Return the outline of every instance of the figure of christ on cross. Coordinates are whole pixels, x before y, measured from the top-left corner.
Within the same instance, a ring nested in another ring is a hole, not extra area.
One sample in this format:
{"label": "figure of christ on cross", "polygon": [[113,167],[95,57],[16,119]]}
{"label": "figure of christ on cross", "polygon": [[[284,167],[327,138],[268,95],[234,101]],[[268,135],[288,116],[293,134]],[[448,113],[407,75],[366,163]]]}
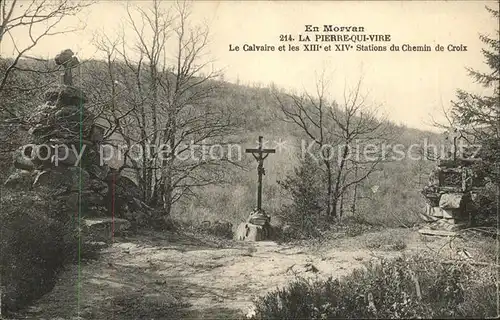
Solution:
{"label": "figure of christ on cross", "polygon": [[262,176],[265,175],[265,171],[263,165],[264,160],[268,157],[270,153],[275,153],[276,149],[263,149],[262,141],[263,137],[259,135],[259,145],[257,149],[246,149],[245,152],[247,153],[251,153],[258,162],[257,171],[258,175],[257,204],[257,212],[261,212],[262,202]]}

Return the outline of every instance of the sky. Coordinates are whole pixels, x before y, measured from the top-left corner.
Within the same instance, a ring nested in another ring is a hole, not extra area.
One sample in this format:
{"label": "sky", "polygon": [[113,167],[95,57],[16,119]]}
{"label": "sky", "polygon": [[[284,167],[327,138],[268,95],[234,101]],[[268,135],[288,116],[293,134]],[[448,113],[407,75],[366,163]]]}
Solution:
{"label": "sky", "polygon": [[[246,84],[258,83],[265,85],[273,83],[282,88],[298,91],[314,91],[317,74],[323,71],[330,81],[329,92],[333,99],[341,100],[345,87],[350,88],[362,77],[362,89],[372,104],[379,106],[386,116],[397,123],[416,128],[432,130],[432,118],[442,122],[442,108],[449,108],[457,88],[480,93],[483,89],[471,81],[467,74],[465,66],[486,71],[481,52],[484,45],[478,38],[480,33],[494,35],[498,22],[485,9],[485,5],[496,6],[494,1],[370,1],[200,1],[192,5],[192,22],[206,22],[210,30],[209,56],[214,59],[215,68],[224,69],[224,80]],[[266,44],[277,46],[288,43],[279,41],[279,35],[290,34],[296,39],[299,33],[303,35],[307,24],[321,26],[325,25],[344,26],[362,26],[365,34],[390,34],[392,44],[428,45],[433,48],[440,43],[446,48],[444,52],[360,52],[352,49],[347,52],[278,52],[229,52],[229,45]],[[94,32],[104,32],[111,37],[119,31],[121,21],[125,15],[125,1],[100,1],[77,17],[86,24],[85,30],[48,38],[28,53],[32,56],[53,57],[63,49],[70,48],[82,59],[101,57],[92,43]],[[467,51],[450,52],[446,49],[449,44],[467,46]],[[12,46],[5,40],[0,51],[5,56],[12,54]],[[146,0],[128,3],[145,8],[150,5]],[[20,31],[13,37],[22,44],[24,33]],[[76,20],[69,19],[65,23],[72,26]],[[166,7],[170,1],[164,1]]]}

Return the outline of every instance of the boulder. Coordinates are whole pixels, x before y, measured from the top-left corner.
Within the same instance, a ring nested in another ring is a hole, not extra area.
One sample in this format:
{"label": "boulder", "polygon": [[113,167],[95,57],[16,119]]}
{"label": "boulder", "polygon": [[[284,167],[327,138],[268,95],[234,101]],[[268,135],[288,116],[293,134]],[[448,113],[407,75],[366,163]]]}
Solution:
{"label": "boulder", "polygon": [[32,147],[21,147],[13,153],[13,161],[14,167],[18,169],[32,171],[30,170],[35,170],[37,166],[32,160]]}
{"label": "boulder", "polygon": [[[110,174],[108,174],[107,181],[111,189],[113,183],[114,181],[114,187],[116,198],[122,201],[128,201],[134,198],[141,199],[142,197],[142,192],[141,190],[134,181],[127,177],[117,173],[110,172]],[[113,174],[116,174],[115,178],[113,178]]]}
{"label": "boulder", "polygon": [[110,169],[108,165],[102,165],[102,166],[95,164],[93,164],[88,167],[88,172],[94,177],[98,179],[103,181],[106,180],[110,171]]}
{"label": "boulder", "polygon": [[248,223],[257,225],[262,226],[269,224],[270,218],[270,217],[264,214],[256,213],[250,216],[247,221]]}
{"label": "boulder", "polygon": [[51,169],[41,172],[37,177],[33,184],[34,189],[43,188],[47,188],[49,189],[57,187],[66,189],[69,191],[74,191],[85,190],[89,189],[90,182],[90,178],[88,172],[78,167],[68,167],[63,170],[51,170]]}
{"label": "boulder", "polygon": [[104,139],[105,134],[106,130],[105,127],[104,127],[100,125],[94,124],[91,129],[90,133],[90,137],[89,137],[91,141],[98,143],[102,142]]}
{"label": "boulder", "polygon": [[85,93],[80,89],[73,86],[63,85],[58,86],[60,87],[53,88],[48,90],[45,94],[45,100],[50,104],[55,104],[59,106],[66,106],[71,105],[78,106],[88,101],[87,100]]}
{"label": "boulder", "polygon": [[466,227],[467,225],[466,223],[460,222],[454,219],[441,219],[437,221],[430,227],[440,230],[453,231],[458,231]]}
{"label": "boulder", "polygon": [[108,184],[103,181],[96,179],[91,179],[89,185],[89,189],[99,194],[103,195],[108,193],[109,189]]}
{"label": "boulder", "polygon": [[53,151],[52,147],[48,144],[43,143],[43,144],[38,145],[33,149],[32,156],[32,161],[36,167],[41,168],[48,168],[52,166],[51,157],[53,153]]}
{"label": "boulder", "polygon": [[435,207],[428,205],[427,208],[427,215],[432,216],[430,217],[441,218],[443,217],[443,209],[439,207]]}
{"label": "boulder", "polygon": [[18,190],[24,190],[26,191],[31,189],[33,181],[35,178],[37,171],[17,170],[15,172],[10,175],[7,179],[4,184],[6,187]]}
{"label": "boulder", "polygon": [[[107,207],[110,194],[107,178],[109,170],[107,166],[101,168],[97,142],[102,140],[105,127],[95,126],[95,117],[91,111],[81,105],[87,101],[85,93],[80,89],[72,85],[72,68],[76,67],[79,63],[73,52],[67,48],[55,57],[56,64],[64,67],[63,83],[50,89],[45,94],[46,102],[32,109],[30,116],[25,119],[29,135],[24,143],[31,143],[26,147],[20,147],[13,155],[13,164],[17,170],[4,182],[7,187],[29,191],[39,197],[35,202],[49,202],[55,206],[57,210],[51,210],[57,219],[74,216],[75,212],[79,212],[86,217],[100,217],[107,214]],[[126,181],[122,181],[120,188],[122,201],[134,201],[132,196],[139,193]],[[106,229],[105,225],[110,223],[102,220],[98,223],[94,222],[84,230]],[[118,232],[122,229],[122,222],[118,218],[112,223]],[[83,157],[79,159],[80,154],[83,146],[85,147]]]}
{"label": "boulder", "polygon": [[441,217],[445,219],[452,219],[456,217],[460,214],[460,210],[454,209],[442,209],[441,207],[441,213],[442,213]]}
{"label": "boulder", "polygon": [[97,207],[104,206],[104,197],[101,195],[92,191],[83,191],[81,192],[77,191],[73,191],[68,194],[64,194],[59,198],[65,201],[63,201],[67,209],[73,212],[78,211],[80,207],[84,211],[81,213],[87,216],[89,214],[88,209]]}
{"label": "boulder", "polygon": [[52,163],[56,166],[63,165],[70,166],[74,166],[78,161],[78,156],[73,149],[68,146],[65,147],[61,145],[55,145],[53,148],[53,154],[51,157],[51,163]]}
{"label": "boulder", "polygon": [[458,209],[462,207],[462,204],[463,194],[457,193],[445,193],[440,197],[439,206],[443,209]]}
{"label": "boulder", "polygon": [[271,235],[271,228],[270,223],[271,217],[265,213],[262,209],[254,209],[250,214],[246,222],[240,224],[235,232],[234,237],[237,240],[252,241],[256,241],[269,240]]}
{"label": "boulder", "polygon": [[82,110],[81,107],[74,105],[65,105],[60,108],[54,113],[54,117],[56,121],[61,122],[79,122],[80,120]]}

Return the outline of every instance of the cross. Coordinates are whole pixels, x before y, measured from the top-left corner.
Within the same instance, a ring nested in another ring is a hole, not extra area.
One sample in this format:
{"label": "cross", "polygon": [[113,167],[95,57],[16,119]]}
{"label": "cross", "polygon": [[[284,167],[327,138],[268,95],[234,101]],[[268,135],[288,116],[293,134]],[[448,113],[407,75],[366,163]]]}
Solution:
{"label": "cross", "polygon": [[263,165],[264,160],[268,157],[270,153],[275,153],[276,149],[263,149],[262,141],[263,137],[259,135],[259,145],[257,149],[246,149],[244,153],[251,153],[257,161],[258,163],[257,169],[258,177],[257,203],[257,210],[260,211],[262,203],[262,176],[265,175],[265,171]]}

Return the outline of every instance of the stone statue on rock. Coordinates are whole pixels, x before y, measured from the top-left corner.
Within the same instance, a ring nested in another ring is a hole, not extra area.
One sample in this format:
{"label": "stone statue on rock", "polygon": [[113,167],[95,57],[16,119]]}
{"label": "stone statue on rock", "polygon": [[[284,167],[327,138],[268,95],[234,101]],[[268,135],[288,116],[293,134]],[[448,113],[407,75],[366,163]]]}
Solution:
{"label": "stone statue on rock", "polygon": [[[98,233],[102,235],[99,241],[111,240],[116,232],[129,226],[128,221],[111,217],[112,213],[108,207],[114,187],[108,185],[109,166],[100,162],[99,148],[104,136],[103,130],[97,130],[96,116],[84,106],[86,99],[83,91],[73,85],[72,69],[80,65],[78,60],[70,49],[65,49],[54,58],[56,64],[64,67],[64,75],[60,84],[48,90],[45,95],[46,102],[35,108],[25,122],[30,126],[28,144],[20,147],[13,153],[13,165],[15,170],[4,183],[6,187],[15,190],[35,199],[48,199],[57,206],[60,217],[73,216],[77,213],[85,220],[83,234],[84,242],[97,241],[93,234]],[[135,200],[133,204],[142,211],[145,206]],[[114,229],[114,223],[120,223],[121,227]],[[130,196],[130,185],[125,188]],[[101,229],[113,232],[101,233]]]}
{"label": "stone statue on rock", "polygon": [[33,191],[61,201],[63,207],[74,213],[79,209],[78,201],[73,201],[78,194],[89,208],[101,208],[89,210],[88,214],[93,216],[101,214],[106,208],[102,200],[106,197],[107,188],[101,187],[106,185],[99,176],[105,176],[106,166],[101,166],[98,157],[98,146],[90,137],[95,116],[82,105],[85,101],[83,91],[73,86],[71,70],[80,63],[69,48],[55,56],[55,63],[63,66],[65,71],[62,83],[58,86],[49,89],[46,94],[47,102],[35,108],[26,121],[29,126],[29,144],[19,147],[13,154],[13,165],[16,170],[5,182],[6,186],[12,186],[19,190]]}
{"label": "stone statue on rock", "polygon": [[54,60],[55,60],[56,65],[62,65],[64,68],[63,84],[65,85],[72,86],[73,84],[72,73],[72,69],[79,65],[79,61],[77,57],[75,56],[74,55],[73,51],[69,49],[65,49],[67,50],[64,50],[56,56]]}
{"label": "stone statue on rock", "polygon": [[79,106],[87,101],[86,97],[83,91],[73,86],[73,77],[72,70],[77,67],[80,63],[78,59],[70,49],[66,49],[59,53],[54,59],[56,65],[63,66],[64,70],[60,88],[56,90],[50,90],[45,93],[45,97],[49,105]]}

